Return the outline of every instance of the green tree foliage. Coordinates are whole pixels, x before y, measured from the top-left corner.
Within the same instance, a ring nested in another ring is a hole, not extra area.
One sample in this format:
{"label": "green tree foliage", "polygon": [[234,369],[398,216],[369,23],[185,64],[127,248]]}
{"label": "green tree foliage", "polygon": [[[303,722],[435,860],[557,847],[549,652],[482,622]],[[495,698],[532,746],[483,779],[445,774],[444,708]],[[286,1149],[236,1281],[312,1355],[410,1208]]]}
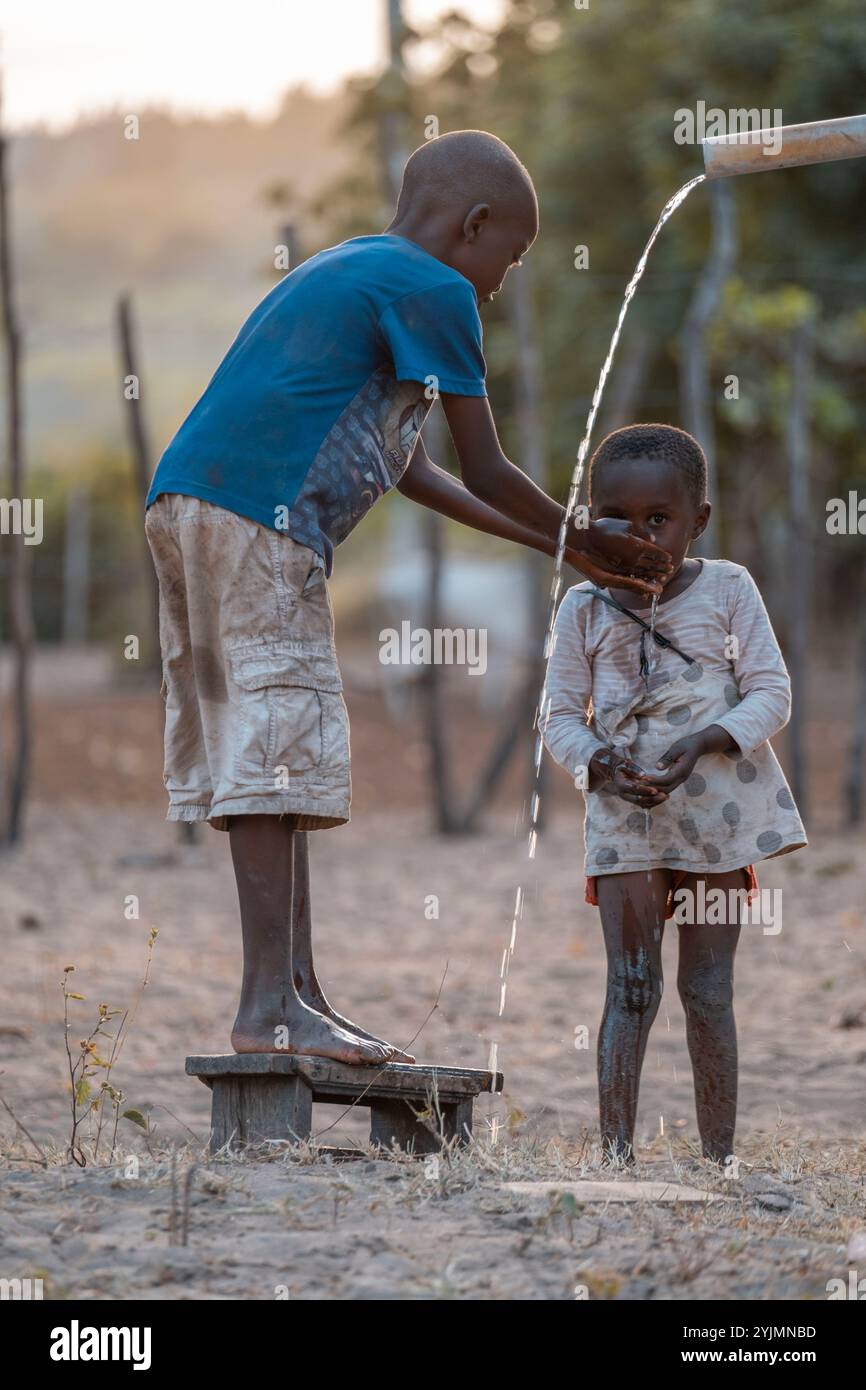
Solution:
{"label": "green tree foliage", "polygon": [[[763,110],[789,124],[854,114],[863,109],[866,84],[866,29],[859,0],[762,0],[665,0],[592,0],[585,11],[564,0],[512,2],[499,33],[487,34],[451,13],[424,37],[441,45],[445,58],[434,76],[403,91],[409,149],[423,143],[425,117],[435,113],[441,131],[470,127],[489,129],[510,143],[531,171],[541,199],[541,234],[532,251],[544,367],[545,406],[551,473],[563,494],[626,283],[661,208],[676,189],[703,168],[700,147],[676,142],[677,111],[696,107]],[[787,342],[801,314],[816,320],[816,359],[811,394],[815,472],[827,494],[866,477],[864,291],[866,284],[866,159],[742,177],[733,181],[739,240],[738,267],[711,335],[711,385],[715,404],[722,514],[735,514],[725,500],[760,467],[770,472],[767,503],[784,506],[785,477],[783,429],[789,382]],[[679,422],[677,334],[710,242],[709,200],[699,188],[663,232],[627,321],[621,352],[632,332],[648,330],[653,344],[652,365],[640,399],[640,417]],[[485,311],[485,340],[493,405],[509,445],[514,339],[502,301]],[[350,126],[372,156],[383,93],[367,85]],[[375,206],[375,170],[354,209],[361,218]],[[342,235],[371,230],[352,221],[352,200],[342,202]],[[725,400],[723,381],[732,372],[739,377],[740,399]],[[574,269],[574,247],[588,247],[589,268]]]}

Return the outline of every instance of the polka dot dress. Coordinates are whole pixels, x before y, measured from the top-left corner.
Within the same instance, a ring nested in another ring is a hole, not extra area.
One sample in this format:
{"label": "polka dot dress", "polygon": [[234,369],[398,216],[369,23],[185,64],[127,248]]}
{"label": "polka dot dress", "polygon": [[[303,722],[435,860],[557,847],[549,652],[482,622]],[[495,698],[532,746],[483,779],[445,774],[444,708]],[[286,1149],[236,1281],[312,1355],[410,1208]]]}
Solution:
{"label": "polka dot dress", "polygon": [[[587,875],[663,867],[699,872],[722,873],[805,846],[807,839],[795,802],[768,740],[745,757],[737,751],[702,756],[689,778],[672,792],[667,801],[649,811],[634,808],[606,786],[589,795],[585,826]],[[596,714],[596,730],[603,739],[650,770],[676,739],[698,732],[740,703],[740,693],[727,674],[705,668],[698,661],[676,673],[657,670],[648,687],[618,707],[607,707]]]}
{"label": "polka dot dress", "polygon": [[583,791],[594,752],[610,745],[651,771],[672,744],[713,724],[724,726],[739,749],[699,757],[689,777],[652,811],[640,810],[607,786],[585,792],[586,877],[660,867],[720,875],[808,844],[796,806],[770,742],[790,718],[791,683],[770,619],[755,581],[744,566],[722,559],[701,558],[688,586],[658,604],[657,631],[673,646],[657,646],[634,620],[635,611],[610,604],[588,580],[567,590],[558,609],[548,662],[545,703],[539,727],[548,752]]}

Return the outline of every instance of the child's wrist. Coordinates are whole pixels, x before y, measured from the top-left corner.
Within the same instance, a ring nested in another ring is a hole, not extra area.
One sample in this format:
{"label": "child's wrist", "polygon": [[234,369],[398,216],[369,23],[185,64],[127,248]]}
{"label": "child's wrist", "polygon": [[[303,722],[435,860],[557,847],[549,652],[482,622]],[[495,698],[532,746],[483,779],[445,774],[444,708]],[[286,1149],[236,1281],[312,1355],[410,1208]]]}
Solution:
{"label": "child's wrist", "polygon": [[734,745],[730,734],[724,727],[718,724],[711,724],[702,730],[695,736],[699,747],[701,756],[709,754],[725,752]]}

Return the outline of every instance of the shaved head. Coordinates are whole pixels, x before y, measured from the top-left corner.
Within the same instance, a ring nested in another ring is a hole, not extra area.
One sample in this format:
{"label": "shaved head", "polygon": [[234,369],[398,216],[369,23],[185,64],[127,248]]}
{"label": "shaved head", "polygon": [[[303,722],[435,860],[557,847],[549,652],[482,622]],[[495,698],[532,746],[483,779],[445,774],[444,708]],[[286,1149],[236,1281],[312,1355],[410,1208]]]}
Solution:
{"label": "shaved head", "polygon": [[386,234],[405,237],[464,276],[475,287],[477,304],[488,303],[500,291],[511,268],[519,265],[539,233],[539,205],[530,174],[512,150],[500,138],[478,129],[450,132],[427,142],[412,153],[405,167],[397,208]]}
{"label": "shaved head", "polygon": [[496,218],[534,217],[537,225],[538,209],[536,193],[528,171],[508,145],[492,134],[478,130],[463,130],[442,135],[426,142],[411,155],[405,167],[396,213],[396,220],[437,208],[464,214],[474,204],[487,203]]}

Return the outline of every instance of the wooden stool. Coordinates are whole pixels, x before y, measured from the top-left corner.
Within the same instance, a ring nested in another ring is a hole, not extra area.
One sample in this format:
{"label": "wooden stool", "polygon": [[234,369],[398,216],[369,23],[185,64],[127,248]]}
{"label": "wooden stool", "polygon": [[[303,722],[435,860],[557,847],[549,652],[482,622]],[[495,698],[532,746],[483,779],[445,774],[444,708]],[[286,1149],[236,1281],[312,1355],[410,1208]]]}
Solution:
{"label": "wooden stool", "polygon": [[432,1111],[431,1121],[446,1142],[456,1136],[459,1144],[466,1144],[471,1136],[473,1099],[482,1092],[501,1092],[504,1075],[475,1069],[392,1063],[381,1066],[352,1066],[325,1058],[277,1053],[188,1056],[185,1073],[196,1076],[212,1090],[210,1148],[214,1152],[228,1143],[257,1144],[267,1140],[302,1142],[312,1136],[312,1107],[314,1102],[353,1104],[369,1107],[371,1114],[371,1144],[387,1147],[395,1145],[419,1154],[437,1152],[441,1138],[416,1118],[416,1111]]}

